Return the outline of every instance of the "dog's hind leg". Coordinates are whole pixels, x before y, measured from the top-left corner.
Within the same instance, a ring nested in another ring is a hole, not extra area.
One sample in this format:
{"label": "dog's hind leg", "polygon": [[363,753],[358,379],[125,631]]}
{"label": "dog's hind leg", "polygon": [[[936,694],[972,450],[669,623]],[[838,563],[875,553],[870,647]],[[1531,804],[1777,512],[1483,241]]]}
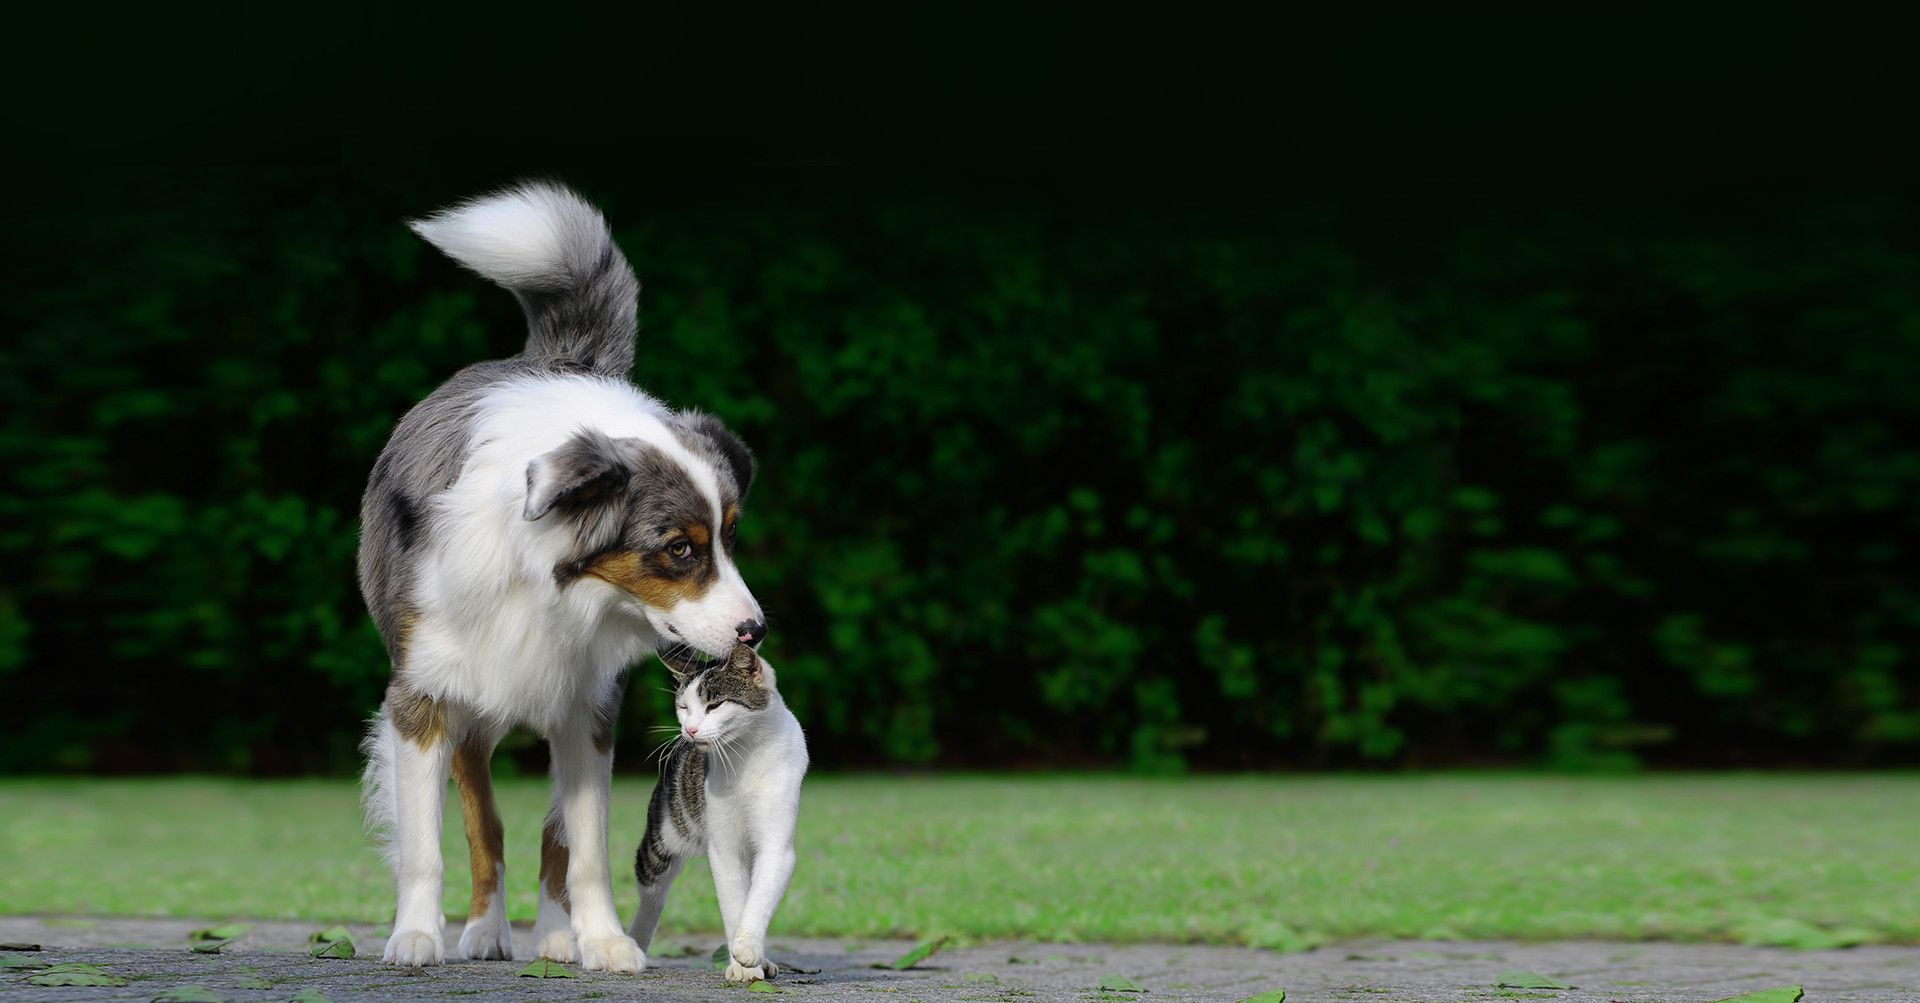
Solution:
{"label": "dog's hind leg", "polygon": [[490,756],[497,739],[493,735],[471,734],[453,750],[451,770],[458,785],[471,864],[471,898],[469,915],[460,940],[460,954],[467,959],[511,959],[514,951],[504,903],[504,847],[503,828],[495,802],[490,772]]}
{"label": "dog's hind leg", "polygon": [[388,940],[382,960],[405,966],[437,965],[444,960],[444,915],[441,905],[443,870],[440,842],[443,805],[451,755],[445,710],[431,698],[409,693],[397,684],[391,688],[371,742],[374,762],[385,770],[380,782],[391,822],[391,840],[388,850],[397,884],[397,903],[392,935]]}
{"label": "dog's hind leg", "polygon": [[569,856],[556,790],[555,802],[543,827],[539,873],[539,903],[534,935],[536,956],[564,962],[574,962],[578,955],[570,918],[570,900],[567,887]]}

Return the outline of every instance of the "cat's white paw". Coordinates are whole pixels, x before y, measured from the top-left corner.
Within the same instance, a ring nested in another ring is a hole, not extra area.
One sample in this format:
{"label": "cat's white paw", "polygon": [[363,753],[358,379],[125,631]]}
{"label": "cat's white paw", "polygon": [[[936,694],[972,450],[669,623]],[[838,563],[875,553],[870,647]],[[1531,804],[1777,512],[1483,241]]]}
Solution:
{"label": "cat's white paw", "polygon": [[513,950],[510,928],[503,918],[491,915],[478,919],[470,919],[461,935],[459,948],[461,957],[472,960],[512,960]]}
{"label": "cat's white paw", "polygon": [[736,961],[730,961],[725,974],[726,980],[730,982],[747,982],[772,980],[777,973],[777,966],[772,962],[764,959],[756,966],[744,966]]}
{"label": "cat's white paw", "polygon": [[729,982],[748,982],[756,980],[772,980],[778,972],[777,965],[764,956],[762,945],[756,940],[740,936],[729,946],[730,962],[725,976]]}
{"label": "cat's white paw", "polygon": [[588,970],[627,973],[638,973],[646,968],[647,960],[645,954],[634,940],[622,932],[603,936],[579,938],[580,966]]}
{"label": "cat's white paw", "polygon": [[440,934],[423,931],[397,931],[388,938],[383,956],[383,962],[402,966],[415,967],[442,964],[444,959],[444,948]]}
{"label": "cat's white paw", "polygon": [[575,938],[570,928],[560,927],[542,931],[536,928],[535,935],[535,951],[536,957],[567,963],[575,962],[578,957]]}

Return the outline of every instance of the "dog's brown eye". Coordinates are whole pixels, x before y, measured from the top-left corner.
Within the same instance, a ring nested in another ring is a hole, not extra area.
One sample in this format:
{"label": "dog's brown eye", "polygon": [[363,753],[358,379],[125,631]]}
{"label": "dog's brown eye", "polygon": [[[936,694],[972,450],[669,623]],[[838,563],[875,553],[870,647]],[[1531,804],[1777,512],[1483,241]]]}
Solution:
{"label": "dog's brown eye", "polygon": [[690,557],[693,551],[692,543],[685,540],[678,540],[667,548],[668,553],[675,559],[684,560]]}

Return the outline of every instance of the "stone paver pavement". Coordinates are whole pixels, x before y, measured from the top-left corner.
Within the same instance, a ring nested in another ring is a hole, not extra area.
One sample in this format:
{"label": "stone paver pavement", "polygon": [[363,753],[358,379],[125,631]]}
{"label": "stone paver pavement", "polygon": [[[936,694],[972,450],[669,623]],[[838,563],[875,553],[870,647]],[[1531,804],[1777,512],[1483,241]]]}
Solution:
{"label": "stone paver pavement", "polygon": [[[1477,1001],[1513,999],[1701,1003],[1775,985],[1801,984],[1808,1003],[1920,1001],[1920,948],[1881,946],[1838,951],[1807,951],[1700,944],[1573,942],[1554,943],[1354,941],[1295,955],[1231,947],[993,942],[948,948],[909,972],[873,968],[913,946],[906,941],[773,938],[771,955],[788,969],[773,984],[782,1000],[821,1000],[1025,1003],[1060,1001],[1234,1001],[1282,987],[1289,1001]],[[42,944],[38,960],[90,962],[131,981],[125,988],[37,987],[28,982],[31,971],[0,971],[0,1000],[148,1000],[178,986],[196,985],[232,1001],[286,1000],[302,990],[316,989],[335,1002],[380,1000],[744,1000],[759,997],[725,984],[706,959],[720,937],[662,937],[655,945],[652,968],[637,977],[579,972],[578,978],[539,980],[515,976],[531,955],[530,929],[516,928],[517,962],[457,962],[431,969],[401,970],[378,963],[383,944],[374,927],[351,925],[359,955],[351,961],[308,958],[305,937],[320,924],[262,923],[216,956],[189,953],[187,933],[210,922],[0,917],[0,940]],[[1536,971],[1577,987],[1566,991],[1500,990],[1493,983],[1509,968]],[[1122,975],[1146,991],[1142,994],[1102,992],[1099,984],[1107,975]],[[447,944],[458,944],[459,924],[449,923]]]}

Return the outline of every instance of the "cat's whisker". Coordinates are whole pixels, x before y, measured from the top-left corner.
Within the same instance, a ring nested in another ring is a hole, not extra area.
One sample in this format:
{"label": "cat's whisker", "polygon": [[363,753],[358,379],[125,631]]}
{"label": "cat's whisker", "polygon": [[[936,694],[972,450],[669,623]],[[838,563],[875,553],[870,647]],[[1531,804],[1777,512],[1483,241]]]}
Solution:
{"label": "cat's whisker", "polygon": [[669,751],[671,747],[677,743],[679,737],[677,733],[672,737],[667,738],[654,747],[645,758],[650,759],[659,758],[661,770],[665,767],[666,757],[665,753]]}

